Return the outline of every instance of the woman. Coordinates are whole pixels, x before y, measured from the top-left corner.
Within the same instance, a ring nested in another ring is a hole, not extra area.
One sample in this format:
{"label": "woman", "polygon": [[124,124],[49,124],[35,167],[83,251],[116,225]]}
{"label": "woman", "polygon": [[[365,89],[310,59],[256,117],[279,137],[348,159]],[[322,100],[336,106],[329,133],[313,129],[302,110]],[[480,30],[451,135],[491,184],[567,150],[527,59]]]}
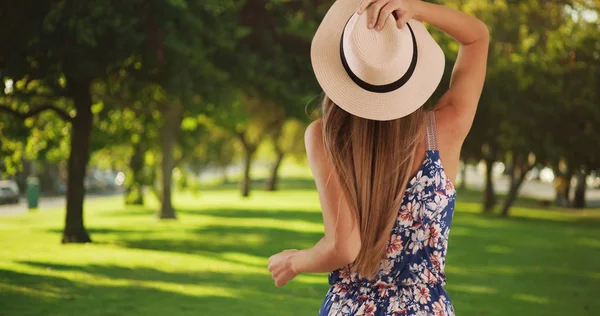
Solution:
{"label": "woman", "polygon": [[[317,78],[326,95],[323,105],[323,118],[309,125],[305,137],[308,160],[316,182],[322,209],[325,228],[325,235],[313,248],[304,250],[286,250],[269,258],[269,267],[276,286],[282,286],[300,273],[330,272],[329,281],[331,285],[320,311],[320,315],[455,315],[445,288],[444,269],[448,237],[455,201],[454,179],[457,173],[461,146],[471,126],[484,82],[489,39],[487,28],[481,21],[458,11],[435,4],[411,0],[337,0],[329,10],[314,37],[311,52],[313,67]],[[426,22],[449,34],[461,45],[453,71],[450,87],[430,113],[423,108],[441,80],[445,62],[443,52],[420,21]]]}

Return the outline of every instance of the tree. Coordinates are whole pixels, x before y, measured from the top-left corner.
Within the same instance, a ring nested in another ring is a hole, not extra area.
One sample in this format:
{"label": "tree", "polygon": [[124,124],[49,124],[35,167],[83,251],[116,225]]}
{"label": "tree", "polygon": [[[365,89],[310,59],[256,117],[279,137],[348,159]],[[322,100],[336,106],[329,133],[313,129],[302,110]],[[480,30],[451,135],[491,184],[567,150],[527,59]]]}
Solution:
{"label": "tree", "polygon": [[537,163],[546,164],[554,155],[546,135],[552,128],[548,123],[557,113],[548,111],[548,104],[555,104],[560,87],[556,82],[557,74],[556,60],[564,49],[561,45],[561,32],[572,24],[568,7],[579,1],[540,2],[531,0],[518,2],[504,1],[485,2],[481,1],[444,1],[479,16],[489,25],[492,40],[488,65],[488,76],[472,131],[466,143],[469,152],[477,151],[477,146],[485,150],[481,153],[486,165],[486,187],[484,191],[484,210],[491,211],[495,201],[491,172],[494,161],[503,156],[507,158],[511,186],[502,208],[502,214],[507,215],[529,170]]}
{"label": "tree", "polygon": [[228,76],[230,61],[222,56],[227,56],[227,51],[232,51],[238,38],[243,35],[238,31],[239,27],[224,17],[234,15],[240,4],[234,1],[146,1],[142,13],[143,23],[146,27],[145,40],[138,53],[142,67],[136,77],[144,82],[147,90],[154,96],[154,104],[161,117],[160,132],[161,164],[161,208],[157,215],[161,219],[177,218],[172,203],[172,173],[175,166],[174,150],[181,131],[181,123],[185,117],[200,113],[207,105],[219,100],[226,95],[227,87],[224,83]]}
{"label": "tree", "polygon": [[240,41],[234,59],[239,67],[234,79],[239,98],[226,108],[237,109],[235,124],[221,124],[237,137],[244,151],[244,175],[241,184],[241,196],[248,196],[250,192],[250,169],[254,154],[267,132],[282,124],[287,118],[298,118],[304,115],[304,105],[318,90],[310,65],[310,42],[317,25],[315,21],[321,17],[328,5],[324,2],[317,5],[312,1],[305,0],[296,1],[257,0],[244,2],[237,16],[237,21],[248,32]]}
{"label": "tree", "polygon": [[96,0],[83,2],[77,1],[5,1],[0,11],[2,20],[5,25],[0,32],[4,40],[12,45],[0,47],[0,67],[4,81],[10,79],[17,83],[13,92],[4,97],[12,100],[1,106],[2,110],[22,118],[32,117],[46,110],[52,110],[71,125],[67,188],[67,211],[62,239],[63,243],[92,241],[85,228],[83,219],[84,179],[89,159],[90,139],[94,115],[92,110],[93,100],[90,89],[93,83],[111,69],[116,68],[129,56],[139,41],[133,30],[138,20],[133,18],[137,13],[140,1],[114,2]]}
{"label": "tree", "polygon": [[251,184],[251,169],[254,156],[259,146],[269,132],[275,128],[280,122],[283,115],[283,109],[266,100],[243,95],[242,92],[238,92],[239,99],[231,103],[227,106],[220,107],[221,110],[216,112],[212,117],[214,123],[228,133],[238,141],[243,152],[242,158],[243,164],[243,176],[240,184],[241,196],[246,197],[250,196]]}
{"label": "tree", "polygon": [[[598,45],[600,25],[598,21],[590,22],[580,19],[577,24],[563,31],[563,35],[568,32],[571,36],[566,50],[558,59],[562,67],[560,77],[557,81],[561,88],[560,92],[557,96],[556,101],[560,105],[557,110],[557,117],[552,122],[553,126],[560,126],[560,129],[551,129],[551,144],[555,154],[553,162],[554,168],[559,170],[563,184],[557,194],[560,198],[568,204],[571,178],[575,175],[577,180],[574,197],[573,206],[577,208],[585,208],[586,177],[592,170],[597,170],[600,165],[600,150],[595,146],[590,146],[591,143],[597,143],[598,138],[596,128],[600,122],[600,110],[597,105],[600,98],[598,91],[600,72],[599,61],[600,45]],[[568,120],[560,119],[568,116]]]}

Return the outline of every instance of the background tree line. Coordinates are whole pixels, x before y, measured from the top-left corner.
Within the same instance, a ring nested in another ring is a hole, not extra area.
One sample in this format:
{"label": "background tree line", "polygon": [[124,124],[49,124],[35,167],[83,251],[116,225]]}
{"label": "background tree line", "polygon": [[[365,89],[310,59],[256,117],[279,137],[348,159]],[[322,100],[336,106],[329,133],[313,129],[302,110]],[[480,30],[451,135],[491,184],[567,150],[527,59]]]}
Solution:
{"label": "background tree line", "polygon": [[[243,168],[239,192],[244,196],[251,194],[251,168],[260,145],[269,144],[273,157],[267,189],[276,190],[280,163],[287,155],[303,155],[303,129],[311,119],[306,113],[306,104],[315,104],[320,92],[310,65],[309,51],[312,35],[332,1],[228,0],[171,0],[91,1],[53,0],[42,3],[30,0],[7,0],[0,6],[1,34],[4,43],[0,48],[0,152],[2,171],[7,174],[26,173],[24,159],[34,162],[40,174],[51,180],[65,173],[67,208],[62,242],[91,242],[84,224],[83,208],[86,172],[91,164],[126,170],[126,203],[144,204],[143,188],[148,187],[161,202],[158,218],[177,218],[171,197],[174,183],[173,170],[178,167],[190,174],[209,169],[224,169],[238,160]],[[478,16],[488,24],[492,37],[487,81],[475,122],[463,150],[464,163],[484,162],[486,169],[483,211],[494,212],[497,202],[491,168],[496,161],[506,163],[511,186],[499,212],[507,216],[530,169],[549,165],[563,184],[557,186],[557,202],[583,208],[585,204],[586,176],[600,169],[600,113],[598,89],[600,84],[599,0],[517,1],[448,0],[439,2]],[[437,97],[445,90],[458,47],[448,36],[433,32],[446,52],[448,68]],[[574,200],[570,202],[571,178],[576,178]]]}

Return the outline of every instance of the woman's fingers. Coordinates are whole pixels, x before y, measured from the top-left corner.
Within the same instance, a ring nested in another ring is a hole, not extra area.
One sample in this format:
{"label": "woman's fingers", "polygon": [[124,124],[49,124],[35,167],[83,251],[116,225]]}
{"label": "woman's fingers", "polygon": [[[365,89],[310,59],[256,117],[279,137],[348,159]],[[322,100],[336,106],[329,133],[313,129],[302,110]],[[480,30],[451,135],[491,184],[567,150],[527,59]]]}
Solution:
{"label": "woman's fingers", "polygon": [[358,7],[357,12],[359,15],[362,14],[369,5],[378,0],[362,0],[360,4],[359,5],[359,9]]}
{"label": "woman's fingers", "polygon": [[394,10],[391,3],[388,3],[382,7],[379,13],[379,16],[375,27],[377,30],[381,30],[384,26],[387,20]]}
{"label": "woman's fingers", "polygon": [[278,288],[279,287],[286,285],[292,278],[292,275],[289,273],[282,272],[272,277],[275,282],[275,284]]}
{"label": "woman's fingers", "polygon": [[398,28],[400,28],[400,29],[404,27],[410,19],[410,16],[404,11],[400,10],[396,10],[397,19],[396,23]]}
{"label": "woman's fingers", "polygon": [[291,265],[289,261],[289,257],[299,250],[293,249],[287,249],[269,258],[268,269],[270,273],[272,278],[275,282],[275,285],[278,287],[284,286],[289,281],[295,277],[296,273],[292,269]]}
{"label": "woman's fingers", "polygon": [[375,2],[373,2],[367,10],[368,18],[368,28],[374,28],[377,23],[379,17],[381,13],[380,12],[383,6],[384,6],[390,1],[388,0],[378,0]]}
{"label": "woman's fingers", "polygon": [[273,261],[277,254],[275,254],[271,256],[268,258],[268,262],[270,265],[272,261]]}
{"label": "woman's fingers", "polygon": [[396,16],[396,23],[397,27],[401,29],[404,25],[403,23],[403,19],[405,15],[405,13],[404,12],[400,10],[396,10],[395,12]]}
{"label": "woman's fingers", "polygon": [[404,16],[398,20],[398,24],[399,28],[402,28],[407,25],[407,24],[411,18],[406,14]]}
{"label": "woman's fingers", "polygon": [[367,16],[367,20],[368,28],[371,29],[373,28],[376,22],[377,18],[378,11],[375,11],[375,4],[378,2],[373,2],[366,10]]}

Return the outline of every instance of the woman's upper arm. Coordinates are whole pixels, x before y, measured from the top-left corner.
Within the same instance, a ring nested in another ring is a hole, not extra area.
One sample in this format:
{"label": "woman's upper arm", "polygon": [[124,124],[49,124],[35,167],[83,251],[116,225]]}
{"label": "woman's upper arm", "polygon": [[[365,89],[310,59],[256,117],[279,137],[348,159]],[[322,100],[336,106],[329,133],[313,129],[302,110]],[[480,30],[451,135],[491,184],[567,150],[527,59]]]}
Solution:
{"label": "woman's upper arm", "polygon": [[467,45],[460,45],[458,56],[453,71],[449,90],[446,93],[440,100],[437,110],[437,116],[441,120],[441,124],[453,126],[459,134],[461,144],[468,133],[471,127],[482,91],[486,75],[489,41],[489,34],[485,25],[481,22],[482,34],[480,39]]}
{"label": "woman's upper arm", "polygon": [[333,164],[326,154],[326,149],[323,142],[323,136],[321,120],[317,120],[309,125],[305,134],[305,142],[308,160],[317,188],[322,211],[325,229],[325,237],[337,251],[340,251],[344,256],[356,257],[360,248],[360,240],[358,226],[353,213],[345,197]]}

